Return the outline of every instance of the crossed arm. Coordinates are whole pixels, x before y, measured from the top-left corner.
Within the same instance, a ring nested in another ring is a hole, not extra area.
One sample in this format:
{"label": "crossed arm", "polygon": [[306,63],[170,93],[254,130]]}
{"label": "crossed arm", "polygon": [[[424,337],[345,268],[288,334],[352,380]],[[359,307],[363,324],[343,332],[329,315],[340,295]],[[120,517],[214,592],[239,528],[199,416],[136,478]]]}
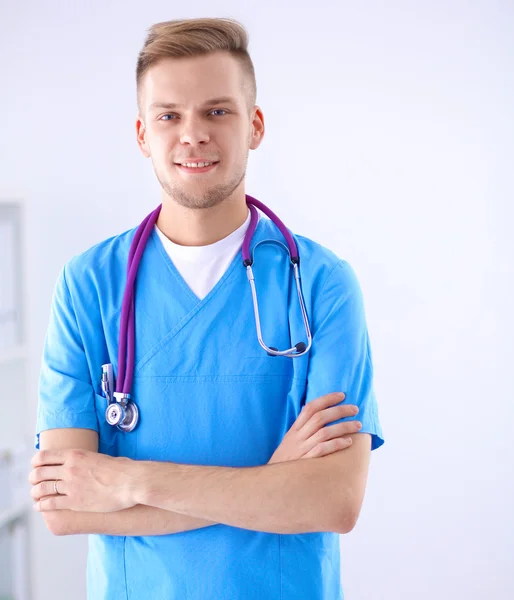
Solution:
{"label": "crossed arm", "polygon": [[[193,518],[170,511],[143,505],[136,505],[132,507],[112,512],[90,512],[65,509],[44,511],[42,514],[48,528],[53,534],[59,536],[77,534],[98,534],[127,536],[150,535],[161,535],[175,533],[208,526],[216,524],[203,519]],[[40,435],[40,448],[54,450],[74,448],[80,448],[94,452],[98,451],[98,433],[91,430],[70,428],[43,431]]]}
{"label": "crossed arm", "polygon": [[[249,468],[230,468],[141,461],[109,457],[98,453],[98,435],[94,431],[82,429],[60,429],[41,432],[40,438],[42,450],[33,462],[39,481],[31,481],[44,490],[39,505],[49,530],[56,535],[91,533],[114,535],[162,535],[210,526],[220,523],[253,530],[280,533],[295,533],[317,531],[350,532],[355,525],[362,505],[366,483],[372,437],[366,433],[353,433],[350,447],[325,456],[288,461]],[[62,496],[53,496],[53,481],[57,478]]]}

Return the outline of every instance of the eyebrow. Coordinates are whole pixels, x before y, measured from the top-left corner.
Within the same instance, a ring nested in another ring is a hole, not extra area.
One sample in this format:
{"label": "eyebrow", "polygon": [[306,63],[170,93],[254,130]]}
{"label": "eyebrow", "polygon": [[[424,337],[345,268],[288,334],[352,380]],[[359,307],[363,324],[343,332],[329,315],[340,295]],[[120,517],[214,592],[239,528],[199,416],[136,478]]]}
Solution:
{"label": "eyebrow", "polygon": [[[237,105],[237,102],[235,98],[228,96],[223,96],[208,100],[204,102],[203,106],[225,103],[231,103]],[[177,103],[161,102],[155,102],[150,105],[149,109],[157,108],[172,109],[180,107],[181,105]]]}

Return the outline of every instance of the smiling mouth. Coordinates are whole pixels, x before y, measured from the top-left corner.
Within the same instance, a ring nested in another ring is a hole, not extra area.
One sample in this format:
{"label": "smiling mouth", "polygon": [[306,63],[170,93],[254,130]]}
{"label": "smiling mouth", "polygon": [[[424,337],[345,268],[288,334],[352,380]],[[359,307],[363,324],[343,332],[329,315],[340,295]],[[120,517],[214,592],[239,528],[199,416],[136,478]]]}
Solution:
{"label": "smiling mouth", "polygon": [[210,165],[203,167],[190,167],[184,166],[180,163],[175,163],[175,164],[178,168],[184,172],[193,174],[198,173],[198,174],[210,171],[214,169],[219,162],[220,161],[215,161],[217,162],[214,162]]}

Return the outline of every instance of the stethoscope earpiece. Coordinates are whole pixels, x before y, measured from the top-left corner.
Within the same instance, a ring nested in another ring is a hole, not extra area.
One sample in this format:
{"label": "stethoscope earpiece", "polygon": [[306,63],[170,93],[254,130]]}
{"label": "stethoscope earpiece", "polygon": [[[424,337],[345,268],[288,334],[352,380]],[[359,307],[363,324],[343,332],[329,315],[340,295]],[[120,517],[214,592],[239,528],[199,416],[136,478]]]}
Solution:
{"label": "stethoscope earpiece", "polygon": [[[305,343],[304,342],[300,342],[294,345],[298,354],[304,353],[305,352],[307,347]],[[281,352],[275,347],[271,346],[270,346],[269,349],[274,351],[277,353]],[[268,351],[267,350],[267,354],[270,356],[278,356],[281,354],[275,354]],[[294,354],[290,354],[289,356],[295,356]]]}

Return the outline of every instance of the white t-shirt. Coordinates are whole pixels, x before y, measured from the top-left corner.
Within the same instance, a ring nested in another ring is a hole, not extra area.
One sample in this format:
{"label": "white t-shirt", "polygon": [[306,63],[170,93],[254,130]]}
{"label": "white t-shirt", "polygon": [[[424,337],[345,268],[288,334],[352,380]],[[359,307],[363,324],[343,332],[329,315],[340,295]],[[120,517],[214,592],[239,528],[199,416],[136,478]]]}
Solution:
{"label": "white t-shirt", "polygon": [[165,236],[156,225],[155,229],[173,263],[195,295],[202,299],[209,293],[223,275],[241,248],[245,235],[250,223],[251,213],[248,209],[248,215],[244,224],[226,237],[212,244],[203,246],[184,246],[174,243]]}

